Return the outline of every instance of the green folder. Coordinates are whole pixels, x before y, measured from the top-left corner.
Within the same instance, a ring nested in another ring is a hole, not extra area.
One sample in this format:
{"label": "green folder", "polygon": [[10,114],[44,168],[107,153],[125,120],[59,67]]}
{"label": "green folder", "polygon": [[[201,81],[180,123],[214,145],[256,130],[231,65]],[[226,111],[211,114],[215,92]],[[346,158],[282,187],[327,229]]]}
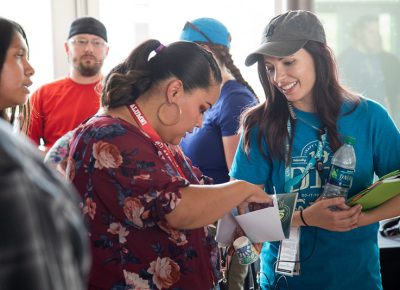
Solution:
{"label": "green folder", "polygon": [[400,194],[400,170],[396,170],[384,176],[371,185],[367,188],[347,200],[347,205],[352,206],[357,204],[361,204],[363,208],[363,211],[372,209],[378,206],[399,194]]}

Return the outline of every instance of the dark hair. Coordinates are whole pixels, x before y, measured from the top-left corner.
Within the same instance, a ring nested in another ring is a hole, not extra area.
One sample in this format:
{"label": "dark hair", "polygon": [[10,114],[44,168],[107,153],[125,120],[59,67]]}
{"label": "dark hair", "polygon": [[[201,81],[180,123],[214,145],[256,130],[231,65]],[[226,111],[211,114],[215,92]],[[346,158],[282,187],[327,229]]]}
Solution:
{"label": "dark hair", "polygon": [[[0,74],[2,73],[3,65],[4,65],[8,50],[16,33],[20,33],[24,39],[28,48],[29,48],[28,41],[24,30],[21,25],[11,20],[4,18],[0,17]],[[12,124],[17,120],[19,121],[20,129],[25,128],[26,130],[29,126],[29,114],[30,110],[29,101],[25,104],[14,107],[0,110],[0,118],[6,119]]]}
{"label": "dark hair", "polygon": [[[263,87],[266,97],[266,102],[253,108],[245,114],[242,120],[242,125],[244,137],[243,146],[246,153],[249,153],[250,143],[250,132],[253,127],[258,126],[257,144],[264,157],[268,160],[272,158],[277,158],[281,160],[285,159],[284,142],[288,138],[287,123],[289,117],[294,131],[295,129],[295,120],[290,117],[289,109],[287,100],[283,93],[273,86],[261,56],[258,62],[258,69],[260,81]],[[352,110],[346,114],[350,113],[356,108],[360,101],[360,98],[351,93],[339,84],[336,63],[332,52],[330,48],[324,44],[314,41],[308,41],[304,48],[308,52],[310,53],[314,61],[316,76],[315,84],[312,90],[312,97],[316,108],[316,112],[323,126],[327,128],[330,147],[334,152],[341,146],[342,142],[339,135],[337,127],[337,122],[343,102],[347,99],[354,104]],[[263,135],[270,155],[269,157],[262,147]],[[290,140],[290,153],[292,146],[292,140]]]}
{"label": "dark hair", "polygon": [[257,97],[253,89],[243,77],[239,69],[234,63],[233,60],[232,56],[230,53],[229,48],[223,45],[219,45],[208,42],[197,42],[195,43],[203,44],[207,45],[211,50],[215,56],[219,61],[225,65],[225,66],[231,73],[234,76],[235,80],[239,82],[248,88],[253,95]]}
{"label": "dark hair", "polygon": [[[211,76],[216,82],[221,83],[222,79],[218,65],[210,52],[207,51],[195,43],[182,41],[175,42],[164,48],[158,40],[147,40],[132,51],[126,60],[113,68],[106,77],[101,99],[102,106],[112,108],[132,104],[137,98],[148,90],[155,84],[174,76],[182,81],[184,90],[189,92],[194,89],[199,88],[208,88],[212,81]],[[150,58],[150,53],[157,51],[154,56]]]}

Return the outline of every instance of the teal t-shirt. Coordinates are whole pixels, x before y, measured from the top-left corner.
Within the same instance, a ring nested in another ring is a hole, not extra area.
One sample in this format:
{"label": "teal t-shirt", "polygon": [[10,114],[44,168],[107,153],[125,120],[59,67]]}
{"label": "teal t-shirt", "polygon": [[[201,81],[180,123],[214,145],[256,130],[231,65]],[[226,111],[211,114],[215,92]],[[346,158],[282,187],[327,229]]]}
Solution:
{"label": "teal t-shirt", "polygon": [[[376,223],[346,232],[334,232],[315,227],[301,227],[300,248],[300,276],[286,277],[289,289],[341,289],[358,289],[362,290],[382,289],[381,283],[379,257],[379,250],[377,242],[378,223]],[[357,164],[352,186],[348,196],[352,196],[372,183],[375,174],[379,177],[400,167],[400,133],[384,108],[374,101],[363,99],[354,111],[347,115],[353,106],[350,102],[343,104],[338,122],[338,129],[341,136],[351,136],[356,138],[355,148]],[[278,193],[284,191],[285,173],[285,166],[284,161],[274,160],[270,163],[262,156],[257,144],[257,129],[253,128],[251,135],[251,144],[249,156],[245,154],[240,143],[231,168],[230,175],[236,179],[246,180],[253,183],[265,185],[265,191],[272,194],[274,186]],[[314,127],[320,127],[320,122],[316,114],[295,110],[298,117],[294,137],[291,159],[292,176],[299,174],[306,166],[310,158],[316,151],[318,140],[318,132]],[[298,191],[298,201],[296,205],[297,210],[306,208],[318,198],[322,191],[322,185],[321,178],[313,167],[299,185],[294,187],[292,191]],[[273,289],[277,277],[274,271],[279,242],[264,243],[261,255],[261,278],[263,289]],[[322,180],[326,179],[333,154],[329,146],[329,139],[323,155],[324,170]],[[280,289],[285,289],[285,282],[280,282]],[[263,145],[267,153],[266,144]]]}

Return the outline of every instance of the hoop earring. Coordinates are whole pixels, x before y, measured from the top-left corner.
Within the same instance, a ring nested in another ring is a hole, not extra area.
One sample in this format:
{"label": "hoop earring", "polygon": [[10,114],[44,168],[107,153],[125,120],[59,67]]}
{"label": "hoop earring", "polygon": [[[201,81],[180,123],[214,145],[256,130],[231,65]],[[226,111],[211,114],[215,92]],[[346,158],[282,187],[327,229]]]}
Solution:
{"label": "hoop earring", "polygon": [[[166,103],[161,104],[158,109],[157,112],[157,116],[159,120],[163,125],[167,126],[171,126],[175,125],[180,121],[182,112],[181,109],[178,104],[171,102],[173,103],[164,102]],[[173,110],[173,112],[171,115],[171,110]]]}

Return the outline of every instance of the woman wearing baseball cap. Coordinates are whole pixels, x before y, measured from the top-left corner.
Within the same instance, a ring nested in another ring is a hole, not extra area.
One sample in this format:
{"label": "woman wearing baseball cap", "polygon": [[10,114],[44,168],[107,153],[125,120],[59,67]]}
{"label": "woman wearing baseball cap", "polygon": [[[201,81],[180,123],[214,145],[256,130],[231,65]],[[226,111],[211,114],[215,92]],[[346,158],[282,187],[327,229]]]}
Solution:
{"label": "woman wearing baseball cap", "polygon": [[[375,174],[379,177],[398,168],[400,163],[400,151],[390,148],[400,148],[400,133],[384,108],[375,102],[346,90],[338,81],[337,70],[333,54],[327,45],[323,25],[313,13],[306,11],[291,11],[274,17],[265,28],[261,45],[246,58],[246,65],[257,63],[260,80],[266,95],[266,102],[249,111],[243,120],[243,135],[230,172],[231,177],[245,180],[264,187],[266,192],[298,192],[298,199],[292,225],[296,228],[290,238],[297,247],[297,255],[285,259],[282,254],[287,254],[285,245],[279,242],[265,243],[261,255],[261,282],[263,289],[273,289],[278,284],[279,289],[382,289],[377,241],[378,221],[400,215],[400,197],[396,197],[379,207],[368,211],[362,211],[361,206],[348,207],[344,198],[320,199],[333,154],[342,145],[344,136],[356,137],[357,143],[355,147],[357,163],[352,186],[349,192],[349,198],[371,184]],[[290,267],[282,267],[282,260],[295,262],[287,263]],[[340,211],[330,211],[331,206],[339,207]],[[281,279],[285,271],[290,274]]]}
{"label": "woman wearing baseball cap", "polygon": [[[216,19],[203,17],[186,23],[179,38],[182,40],[196,42],[212,52],[222,73],[221,95],[215,105],[204,114],[203,126],[186,135],[181,144],[183,151],[204,174],[212,178],[217,184],[229,181],[229,171],[239,140],[239,119],[244,110],[259,103],[253,90],[243,77],[240,71],[234,63],[230,52],[231,42],[231,35],[225,25]],[[227,265],[229,290],[243,289],[248,267],[240,265],[235,254],[231,264]]]}

